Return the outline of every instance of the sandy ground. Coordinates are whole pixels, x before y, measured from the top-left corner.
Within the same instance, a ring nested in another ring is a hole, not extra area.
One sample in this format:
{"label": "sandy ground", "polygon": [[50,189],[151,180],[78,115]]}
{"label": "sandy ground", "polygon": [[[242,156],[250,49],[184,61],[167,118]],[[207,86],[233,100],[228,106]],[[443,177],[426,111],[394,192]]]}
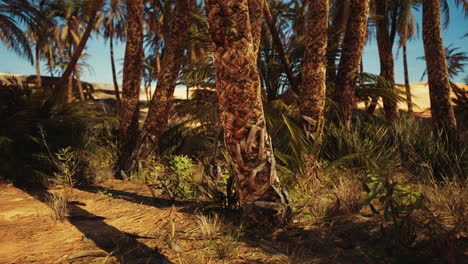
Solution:
{"label": "sandy ground", "polygon": [[[0,185],[0,263],[152,263],[288,263],[287,257],[268,253],[260,247],[250,246],[240,241],[235,255],[221,259],[217,258],[209,242],[203,239],[197,230],[198,226],[195,213],[189,210],[190,203],[177,203],[173,210],[170,202],[161,198],[154,200],[145,186],[123,181],[111,180],[98,188],[74,189],[72,199],[87,205],[72,205],[71,218],[63,222],[52,220],[51,210],[45,203],[44,191],[18,189],[9,185]],[[174,242],[182,251],[177,253],[165,239],[171,234],[171,218],[175,228],[175,237]],[[81,258],[69,259],[78,253],[92,250],[100,252],[101,256],[89,256]],[[215,243],[223,243],[217,239]],[[48,192],[60,192],[58,190]]]}
{"label": "sandy ground", "polygon": [[[301,222],[274,230],[263,227],[249,228],[240,224],[238,214],[222,218],[220,231],[209,237],[203,234],[197,217],[202,207],[194,202],[175,202],[173,207],[171,202],[158,195],[153,198],[147,186],[120,180],[109,180],[98,185],[73,189],[71,200],[81,204],[71,204],[71,215],[62,222],[51,219],[52,212],[46,203],[46,194],[62,192],[60,189],[48,190],[37,190],[19,189],[9,185],[0,185],[0,264],[58,263],[93,264],[103,263],[142,264],[156,263],[171,264],[254,263],[258,264],[309,263],[377,264],[392,263],[446,263],[431,256],[432,250],[405,249],[405,260],[390,259],[385,254],[386,242],[382,237],[380,217],[376,215],[371,217],[359,214],[340,214],[335,218],[331,218],[327,224],[313,225]],[[458,261],[467,256],[466,250],[463,256],[458,256]],[[365,214],[369,214],[371,210],[365,209]],[[219,254],[223,249],[227,255]]]}

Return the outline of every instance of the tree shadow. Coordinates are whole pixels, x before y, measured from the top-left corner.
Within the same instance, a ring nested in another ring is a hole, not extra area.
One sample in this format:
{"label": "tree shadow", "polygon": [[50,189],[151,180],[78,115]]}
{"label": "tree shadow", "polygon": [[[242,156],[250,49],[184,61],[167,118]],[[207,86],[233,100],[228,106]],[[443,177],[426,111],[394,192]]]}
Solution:
{"label": "tree shadow", "polygon": [[[468,239],[457,238],[449,233],[432,234],[429,240],[419,240],[410,245],[399,245],[389,237],[396,234],[387,229],[383,230],[380,221],[374,217],[363,218],[359,216],[359,220],[348,218],[337,218],[326,220],[323,225],[313,227],[305,225],[291,224],[283,228],[274,230],[255,228],[246,232],[246,236],[241,239],[251,247],[261,248],[266,252],[278,255],[287,255],[292,263],[363,263],[367,264],[380,263],[398,263],[405,264],[428,263],[463,263],[465,249],[468,244]],[[404,232],[399,235],[409,235]]]}
{"label": "tree shadow", "polygon": [[94,186],[83,185],[74,187],[78,189],[78,190],[96,194],[101,193],[109,194],[114,198],[120,199],[137,204],[141,204],[154,207],[161,209],[165,208],[169,208],[173,205],[177,207],[186,207],[181,211],[187,212],[191,212],[190,208],[198,207],[209,204],[209,202],[191,201],[182,201],[167,199],[159,197],[153,196],[152,197],[126,191],[113,189],[101,186],[94,185]]}
{"label": "tree shadow", "polygon": [[[110,255],[117,257],[120,263],[131,264],[149,263],[153,264],[166,263],[172,263],[166,257],[160,254],[158,248],[153,249],[148,247],[143,243],[139,241],[133,236],[105,223],[104,221],[105,217],[97,216],[89,212],[74,203],[69,204],[70,214],[68,221],[83,233],[83,241],[90,240],[98,247]],[[47,205],[48,197],[52,194],[45,190],[22,189],[28,194]]]}

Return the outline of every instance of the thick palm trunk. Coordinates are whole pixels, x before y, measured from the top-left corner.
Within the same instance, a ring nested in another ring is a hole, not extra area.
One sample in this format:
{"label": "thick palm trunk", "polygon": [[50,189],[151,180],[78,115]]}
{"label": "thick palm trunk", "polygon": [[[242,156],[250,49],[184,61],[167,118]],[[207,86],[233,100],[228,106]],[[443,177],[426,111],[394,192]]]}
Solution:
{"label": "thick palm trunk", "polygon": [[295,83],[295,78],[289,58],[286,54],[285,50],[280,38],[278,30],[276,28],[275,22],[273,19],[270,8],[268,3],[264,0],[265,1],[264,8],[264,15],[266,23],[270,31],[271,36],[276,49],[279,55],[281,61],[284,67],[285,74],[292,89],[296,92],[298,92],[297,87]]}
{"label": "thick palm trunk", "polygon": [[114,51],[113,42],[113,38],[111,34],[109,42],[110,44],[110,51],[111,67],[113,80],[114,90],[115,93],[117,106],[121,105],[120,104],[120,93],[118,84],[117,80],[117,76],[115,66]]}
{"label": "thick palm trunk", "polygon": [[320,144],[324,118],[325,96],[326,91],[327,47],[328,31],[328,0],[317,0],[309,2],[307,17],[307,35],[302,67],[302,77],[300,107],[300,112],[302,119],[303,128],[308,138],[312,140],[316,143]]}
{"label": "thick palm trunk", "polygon": [[[380,76],[384,78],[389,83],[387,88],[394,92],[394,61],[393,54],[392,50],[393,44],[389,31],[389,22],[387,13],[388,11],[388,0],[375,0],[376,10],[376,14],[378,18],[376,22],[376,32],[378,48],[379,52],[380,64]],[[397,105],[396,101],[385,98],[383,100],[385,116],[388,121],[393,121],[399,118],[399,113],[397,109]],[[385,84],[381,83],[380,86],[386,86]]]}
{"label": "thick palm trunk", "polygon": [[42,82],[40,66],[40,47],[37,41],[36,43],[35,56],[35,60],[36,78],[36,84],[38,88],[41,88],[42,86]]}
{"label": "thick palm trunk", "polygon": [[427,71],[431,105],[431,111],[434,128],[439,130],[445,128],[450,135],[455,135],[456,131],[456,121],[453,109],[450,100],[450,83],[448,74],[448,70],[445,52],[441,35],[440,16],[440,0],[423,0],[423,40],[427,67]]}
{"label": "thick palm trunk", "polygon": [[139,121],[139,101],[141,77],[142,65],[143,31],[143,0],[127,0],[127,35],[123,73],[123,89],[121,103],[118,112],[118,116],[120,124],[120,152],[118,164],[119,168],[117,175],[122,171],[128,172],[130,161],[139,132],[138,119]]}
{"label": "thick palm trunk", "polygon": [[403,61],[404,71],[405,85],[405,89],[407,101],[408,113],[413,113],[413,108],[411,90],[409,80],[408,68],[407,57],[407,48],[405,43],[403,46]]}
{"label": "thick palm trunk", "polygon": [[352,117],[355,98],[355,93],[356,77],[359,70],[359,66],[364,46],[366,41],[369,6],[370,0],[350,0],[350,15],[348,19],[345,36],[343,41],[342,54],[339,65],[338,70],[333,98],[339,107],[337,118],[341,118],[344,123],[348,124]]}
{"label": "thick palm trunk", "polygon": [[219,100],[220,120],[223,127],[226,147],[231,158],[236,172],[236,185],[240,203],[247,217],[254,221],[269,224],[278,224],[283,223],[287,214],[287,198],[280,185],[275,166],[275,159],[270,138],[267,130],[260,93],[260,79],[252,42],[252,34],[247,5],[247,0],[205,0],[208,17],[209,31],[213,47],[214,63],[216,67],[216,81]]}
{"label": "thick palm trunk", "polygon": [[170,32],[165,39],[166,45],[163,56],[161,73],[158,76],[157,86],[152,98],[151,105],[143,129],[144,143],[157,143],[168,124],[169,114],[172,106],[175,87],[176,83],[182,63],[187,33],[187,29],[190,21],[191,13],[191,0],[177,0],[173,20],[171,24]]}

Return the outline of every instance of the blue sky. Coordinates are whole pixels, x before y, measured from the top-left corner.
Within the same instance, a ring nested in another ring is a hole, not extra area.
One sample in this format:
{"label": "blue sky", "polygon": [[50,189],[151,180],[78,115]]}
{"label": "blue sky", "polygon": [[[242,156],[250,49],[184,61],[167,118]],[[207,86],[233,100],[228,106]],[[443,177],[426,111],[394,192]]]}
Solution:
{"label": "blue sky", "polygon": [[[102,38],[96,39],[94,36],[88,43],[86,52],[89,56],[85,61],[92,66],[92,71],[87,71],[83,74],[82,79],[91,82],[97,82],[112,83],[112,79],[109,52],[109,45]],[[468,33],[468,18],[465,18],[463,12],[455,7],[453,1],[449,1],[451,6],[451,23],[443,32],[443,38],[445,47],[452,44],[456,47],[460,47],[461,51],[468,52],[468,37],[462,38],[464,34]],[[16,74],[35,74],[35,68],[26,60],[7,50],[5,46],[0,42],[0,72]],[[407,46],[410,82],[419,82],[425,69],[425,62],[421,60],[417,60],[417,57],[424,56],[424,52],[421,34],[421,31],[418,38],[408,43]],[[372,73],[379,74],[380,69],[377,46],[377,42],[373,39],[367,44],[364,51],[364,71]],[[397,57],[397,45],[395,45],[395,75],[397,83],[404,83],[403,71],[402,54]],[[120,73],[124,56],[125,46],[123,43],[116,43],[115,48],[115,55],[117,62],[117,69]],[[465,67],[465,72],[452,81],[461,82],[468,76],[468,67]],[[422,21],[421,16],[421,11],[416,12],[416,20],[421,30]],[[43,76],[48,74],[43,64],[42,70]],[[118,81],[121,82],[121,76],[119,75]]]}

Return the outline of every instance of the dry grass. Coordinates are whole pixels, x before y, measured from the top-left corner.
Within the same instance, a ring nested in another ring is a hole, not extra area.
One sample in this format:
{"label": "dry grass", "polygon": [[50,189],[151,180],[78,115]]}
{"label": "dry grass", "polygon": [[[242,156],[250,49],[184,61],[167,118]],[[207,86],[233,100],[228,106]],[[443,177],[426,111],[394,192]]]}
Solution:
{"label": "dry grass", "polygon": [[302,209],[302,213],[306,214],[310,220],[317,224],[323,223],[328,218],[333,217],[343,212],[350,213],[356,213],[360,211],[362,207],[360,203],[365,197],[362,187],[355,174],[336,173],[332,171],[324,172],[327,174],[321,174],[321,170],[317,166],[313,167],[303,176],[299,179],[298,188],[299,200],[302,200],[299,205]]}
{"label": "dry grass", "polygon": [[197,215],[197,223],[201,234],[207,239],[211,239],[214,237],[216,237],[223,228],[223,226],[218,216],[214,215],[213,217],[202,215]]}
{"label": "dry grass", "polygon": [[467,200],[468,194],[468,183],[454,182],[452,183],[448,183],[441,185],[432,184],[431,186],[421,186],[421,190],[428,202],[429,207],[444,216],[446,222],[457,231],[465,231],[468,227],[468,204]]}
{"label": "dry grass", "polygon": [[340,207],[340,202],[331,190],[326,182],[322,180],[315,169],[312,169],[305,175],[297,180],[299,180],[297,194],[301,197],[298,197],[299,202],[297,207],[301,209],[301,214],[305,216],[306,219],[311,221],[316,224],[323,223],[325,219],[333,215]]}
{"label": "dry grass", "polygon": [[347,212],[352,213],[356,213],[360,211],[362,207],[360,203],[365,197],[362,187],[361,183],[357,180],[355,175],[343,175],[338,178],[338,184],[335,185],[332,191],[333,191],[343,207]]}
{"label": "dry grass", "polygon": [[63,222],[69,214],[70,212],[68,204],[68,199],[66,195],[61,195],[52,193],[47,196],[47,205],[51,208],[52,212],[52,218],[59,221]]}
{"label": "dry grass", "polygon": [[213,250],[215,255],[218,259],[222,259],[236,254],[237,249],[239,245],[238,244],[234,239],[230,238],[224,238],[226,239],[221,239],[211,240],[209,244],[209,247]]}

